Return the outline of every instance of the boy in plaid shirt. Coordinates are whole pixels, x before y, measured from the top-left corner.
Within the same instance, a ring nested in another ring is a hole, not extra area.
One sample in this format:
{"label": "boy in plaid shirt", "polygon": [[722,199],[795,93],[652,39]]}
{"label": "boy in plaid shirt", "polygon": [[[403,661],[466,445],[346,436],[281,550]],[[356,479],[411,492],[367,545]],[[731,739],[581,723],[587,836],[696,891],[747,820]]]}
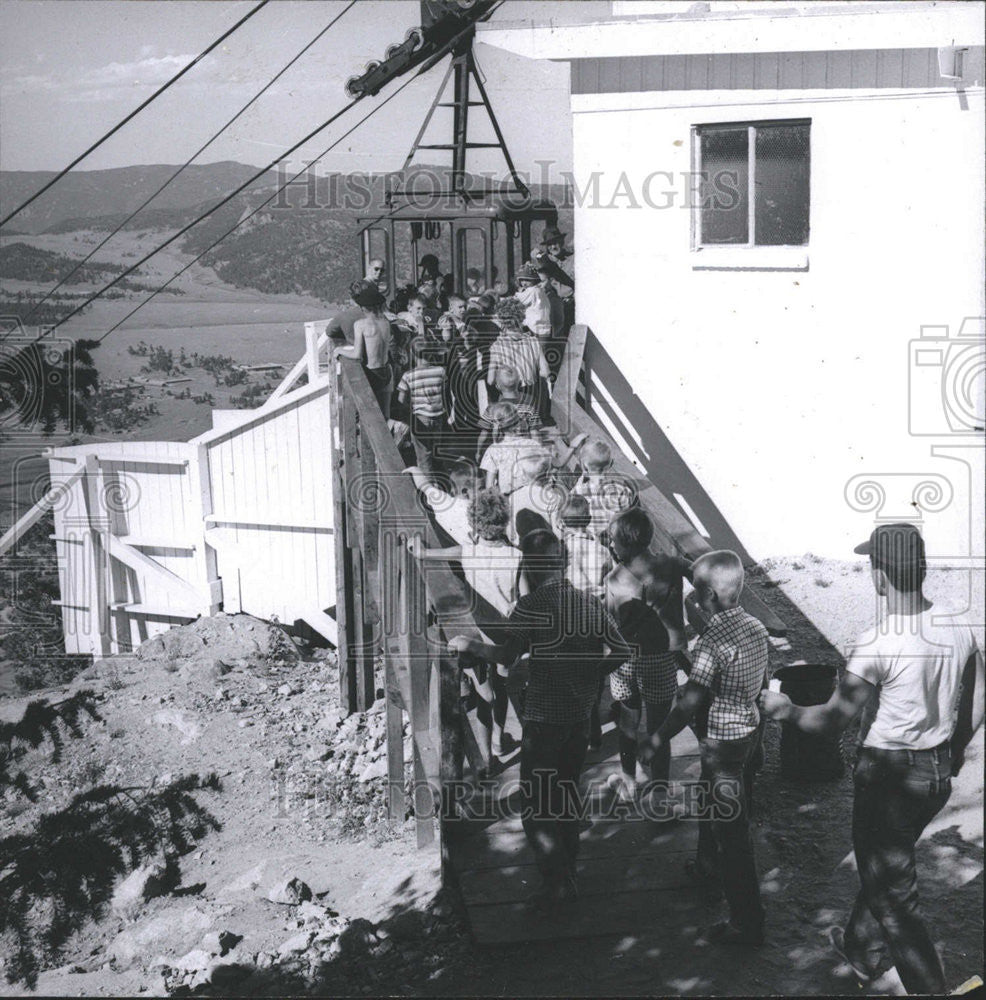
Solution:
{"label": "boy in plaid shirt", "polygon": [[729,909],[729,920],[715,925],[707,934],[708,941],[753,946],[763,944],[764,909],[761,902],[744,776],[744,771],[755,752],[760,735],[760,716],[757,700],[766,683],[768,664],[768,634],[766,628],[738,605],[744,582],[743,564],[734,552],[723,550],[703,554],[692,566],[692,577],[697,599],[711,621],[693,649],[690,677],[668,717],[649,741],[651,750],[657,750],[685,727],[704,705],[709,704],[707,735],[700,739],[702,779],[710,796],[707,802],[713,813],[701,821],[695,874],[718,874]]}
{"label": "boy in plaid shirt", "polygon": [[617,473],[612,472],[613,457],[609,446],[603,440],[594,439],[584,442],[579,453],[580,477],[572,491],[587,498],[590,510],[590,521],[588,530],[605,545],[605,533],[611,520],[618,514],[636,504],[637,498],[634,486]]}
{"label": "boy in plaid shirt", "polygon": [[495,646],[462,636],[453,637],[449,646],[454,653],[464,652],[505,665],[514,665],[525,650],[530,651],[530,679],[525,700],[521,760],[521,786],[526,797],[522,824],[544,881],[543,889],[531,901],[538,909],[552,913],[577,899],[576,871],[580,826],[577,804],[577,788],[588,746],[590,714],[597,694],[600,674],[613,669],[633,653],[599,599],[575,588],[566,578],[566,553],[563,543],[550,531],[542,529],[528,533],[522,541],[522,569],[531,591],[520,598],[503,629],[507,638]]}

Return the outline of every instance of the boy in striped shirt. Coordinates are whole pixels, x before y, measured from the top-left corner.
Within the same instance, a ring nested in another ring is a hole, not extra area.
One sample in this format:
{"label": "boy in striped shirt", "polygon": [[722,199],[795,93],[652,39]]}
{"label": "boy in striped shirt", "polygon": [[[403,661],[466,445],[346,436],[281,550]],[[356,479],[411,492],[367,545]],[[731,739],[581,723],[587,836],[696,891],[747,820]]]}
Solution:
{"label": "boy in striped shirt", "polygon": [[439,347],[421,346],[416,350],[417,365],[403,375],[398,385],[398,401],[405,406],[410,398],[410,420],[411,436],[418,466],[428,474],[434,470],[435,455],[445,428],[445,394],[446,372],[444,362],[444,354]]}

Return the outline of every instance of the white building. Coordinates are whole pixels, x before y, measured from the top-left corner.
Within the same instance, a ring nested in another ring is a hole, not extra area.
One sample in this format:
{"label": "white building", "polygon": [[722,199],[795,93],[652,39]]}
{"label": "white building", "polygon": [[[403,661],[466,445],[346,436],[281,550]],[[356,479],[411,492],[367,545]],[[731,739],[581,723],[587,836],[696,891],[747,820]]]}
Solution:
{"label": "white building", "polygon": [[[950,562],[982,552],[983,411],[984,9],[983,3],[683,4],[614,2],[611,18],[597,24],[492,23],[480,28],[479,41],[533,58],[570,62],[576,198],[575,255],[578,321],[587,324],[754,558],[807,552],[845,557],[878,519],[921,519],[931,555]],[[628,450],[648,451],[646,435]]]}

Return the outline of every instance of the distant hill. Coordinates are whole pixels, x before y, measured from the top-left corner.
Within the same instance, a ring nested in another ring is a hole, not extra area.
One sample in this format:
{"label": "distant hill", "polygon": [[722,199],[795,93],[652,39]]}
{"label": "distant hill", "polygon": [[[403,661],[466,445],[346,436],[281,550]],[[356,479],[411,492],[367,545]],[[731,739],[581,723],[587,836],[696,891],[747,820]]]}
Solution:
{"label": "distant hill", "polygon": [[[70,172],[40,198],[12,220],[17,232],[35,234],[50,230],[65,231],[64,222],[73,219],[72,228],[83,228],[89,220],[112,216],[120,221],[160,187],[178,168],[174,165],[142,165],[115,169]],[[152,203],[156,212],[179,210],[220,198],[256,173],[258,168],[230,161],[212,164],[190,165]],[[0,171],[0,207],[5,215],[37,191],[56,174],[45,171]],[[256,187],[273,184],[277,176],[270,172],[257,181]],[[3,235],[14,235],[14,229],[4,229]]]}
{"label": "distant hill", "polygon": [[[361,273],[358,239],[361,217],[385,216],[385,174],[318,176],[313,192],[304,183],[295,183],[268,205],[258,207],[273,194],[278,180],[272,173],[216,211],[182,238],[181,249],[197,255],[225,236],[203,259],[224,282],[269,293],[306,293],[330,302],[347,298],[349,283]],[[65,199],[64,214],[33,231],[68,232],[80,229],[112,230],[175,168],[154,166],[79,174],[87,183],[86,197],[76,201]],[[173,231],[188,224],[249,177],[254,168],[228,162],[200,168],[201,174],[177,192],[190,168],[130,224],[127,229]],[[423,208],[428,198],[422,196],[437,183],[447,187],[448,167],[412,166],[406,184],[417,193],[415,204]],[[548,199],[559,205],[560,226],[571,233],[572,217],[564,187],[532,185],[533,200]],[[448,225],[433,239],[420,238],[418,254],[435,253],[446,267],[450,264]],[[411,277],[411,258],[405,227],[398,226],[398,245],[394,250],[399,278]],[[73,177],[72,173],[38,201],[41,206]],[[468,179],[477,189],[489,183],[477,175]],[[22,220],[34,209],[33,205],[17,221],[20,228],[27,228]]]}

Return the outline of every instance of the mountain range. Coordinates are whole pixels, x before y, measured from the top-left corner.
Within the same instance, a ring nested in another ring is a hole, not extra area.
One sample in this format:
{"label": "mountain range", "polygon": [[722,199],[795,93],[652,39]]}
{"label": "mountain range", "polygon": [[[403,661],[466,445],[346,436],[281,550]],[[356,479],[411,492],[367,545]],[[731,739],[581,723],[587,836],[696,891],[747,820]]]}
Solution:
{"label": "mountain range", "polygon": [[[306,293],[330,302],[346,298],[349,284],[360,272],[359,232],[365,218],[386,215],[385,174],[327,174],[293,183],[280,195],[276,189],[283,180],[272,171],[263,175],[183,236],[182,250],[199,255],[225,282],[270,293]],[[114,229],[178,169],[172,166],[150,165],[68,174],[12,221],[18,230],[30,234]],[[255,167],[233,162],[188,167],[124,228],[129,230],[173,232],[202,215],[257,172]],[[0,206],[7,210],[40,188],[54,174],[37,172],[0,172]],[[405,187],[422,193],[448,184],[449,167],[415,165],[406,174]],[[450,243],[446,225],[436,234],[422,234],[418,255],[431,252],[447,263]],[[561,186],[531,185],[531,197],[566,205],[566,190]],[[410,275],[410,243],[406,239],[393,250],[399,277]],[[572,209],[559,207],[560,227],[571,231]],[[468,176],[467,184],[477,189],[490,183],[479,176]],[[3,236],[15,235],[10,227],[3,229]]]}

